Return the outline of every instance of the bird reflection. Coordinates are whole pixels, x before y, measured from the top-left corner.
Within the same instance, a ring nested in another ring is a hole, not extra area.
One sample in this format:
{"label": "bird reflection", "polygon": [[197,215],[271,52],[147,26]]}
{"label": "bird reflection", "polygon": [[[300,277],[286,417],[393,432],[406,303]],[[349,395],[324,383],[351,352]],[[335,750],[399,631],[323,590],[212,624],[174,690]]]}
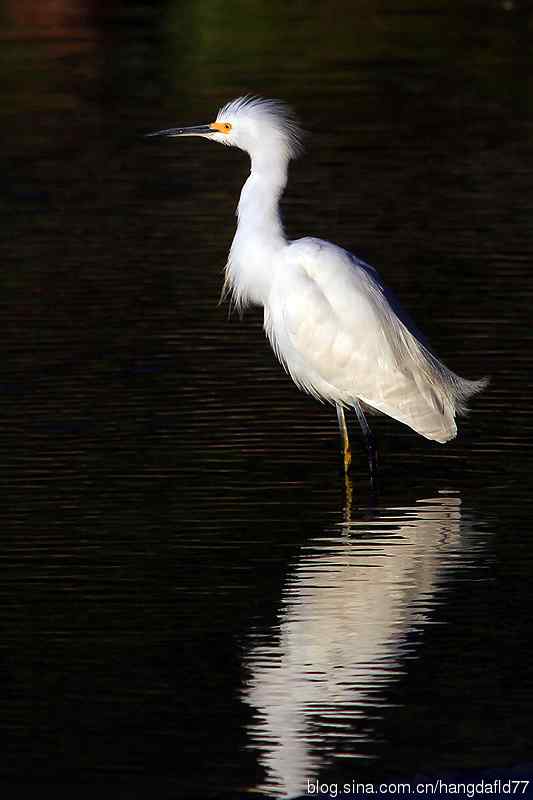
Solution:
{"label": "bird reflection", "polygon": [[358,757],[369,754],[369,742],[377,740],[372,728],[384,711],[387,686],[406,671],[406,657],[416,648],[416,637],[408,636],[429,621],[445,578],[446,566],[465,550],[460,496],[456,493],[439,493],[434,497],[417,501],[413,506],[381,508],[352,516],[348,506],[344,520],[320,537],[309,541],[284,586],[277,630],[252,633],[245,663],[247,678],[243,692],[245,702],[254,708],[254,721],[249,730],[250,746],[258,751],[266,782],[257,789],[285,797],[306,792],[308,779],[316,778],[318,770],[335,757]]}

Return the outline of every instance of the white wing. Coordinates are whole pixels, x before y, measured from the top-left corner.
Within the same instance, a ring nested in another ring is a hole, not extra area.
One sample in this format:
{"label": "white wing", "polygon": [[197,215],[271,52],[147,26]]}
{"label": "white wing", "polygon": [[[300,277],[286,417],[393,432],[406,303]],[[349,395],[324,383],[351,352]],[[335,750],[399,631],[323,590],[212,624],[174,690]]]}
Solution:
{"label": "white wing", "polygon": [[464,410],[466,399],[485,385],[483,381],[473,382],[464,380],[450,371],[429,351],[392,294],[384,288],[376,271],[341,248],[321,240],[306,237],[287,246],[285,263],[276,273],[268,303],[265,307],[265,329],[279,358],[299,386],[320,399],[349,406],[357,399],[407,425],[425,437],[442,443],[456,436],[455,414]]}

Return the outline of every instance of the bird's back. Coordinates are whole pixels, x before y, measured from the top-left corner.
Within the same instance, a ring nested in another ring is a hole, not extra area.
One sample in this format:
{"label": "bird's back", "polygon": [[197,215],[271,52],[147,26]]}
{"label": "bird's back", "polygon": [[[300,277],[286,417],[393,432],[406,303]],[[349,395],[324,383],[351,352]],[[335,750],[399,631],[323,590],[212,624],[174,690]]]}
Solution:
{"label": "bird's back", "polygon": [[464,413],[468,397],[484,388],[486,381],[468,381],[454,374],[432,354],[392,293],[385,289],[376,271],[341,248],[319,239],[305,238],[289,244],[286,249],[283,265],[277,270],[265,311],[265,329],[279,358],[299,386],[320,399],[349,406],[357,400],[407,425],[428,439],[444,443],[456,435],[455,414]]}

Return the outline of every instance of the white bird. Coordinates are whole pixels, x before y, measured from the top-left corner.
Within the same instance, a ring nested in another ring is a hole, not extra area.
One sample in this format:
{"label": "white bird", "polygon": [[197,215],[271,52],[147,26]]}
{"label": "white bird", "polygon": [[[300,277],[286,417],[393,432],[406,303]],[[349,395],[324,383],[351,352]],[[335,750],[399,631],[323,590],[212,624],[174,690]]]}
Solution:
{"label": "white bird", "polygon": [[376,270],[343,248],[311,236],[289,242],[284,232],[278,204],[286,185],[289,161],[301,151],[302,132],[291,109],[281,101],[242,96],[221,107],[213,123],[185,128],[171,128],[148,135],[169,137],[198,136],[244,150],[251,158],[251,172],[242,189],[237,211],[238,224],[226,267],[224,288],[239,309],[253,303],[264,308],[264,330],[277,357],[298,387],[319,399],[335,404],[343,443],[345,471],[350,469],[351,455],[344,410],[354,408],[366,440],[372,480],[376,471],[376,448],[363,409],[382,412],[431,440],[443,443],[456,437],[455,415],[465,413],[467,398],[485,388],[487,380],[469,381],[452,372],[433,354],[392,293],[383,284]]}

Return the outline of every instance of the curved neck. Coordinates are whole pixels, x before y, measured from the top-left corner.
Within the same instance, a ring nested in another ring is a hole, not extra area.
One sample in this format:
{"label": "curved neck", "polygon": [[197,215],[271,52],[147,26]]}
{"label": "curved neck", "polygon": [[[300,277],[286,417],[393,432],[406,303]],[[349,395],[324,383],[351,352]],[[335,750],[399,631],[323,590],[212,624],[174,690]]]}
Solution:
{"label": "curved neck", "polygon": [[237,211],[238,224],[226,270],[226,278],[225,289],[231,291],[235,303],[240,307],[249,303],[265,305],[271,288],[277,253],[287,244],[279,210],[279,202],[287,181],[287,162],[284,160],[253,156],[252,161],[251,172],[242,189]]}
{"label": "curved neck", "polygon": [[275,246],[279,242],[286,242],[279,210],[279,202],[287,182],[287,164],[279,161],[255,156],[252,159],[250,174],[241,192],[238,208],[238,225],[237,234],[248,238],[252,236],[261,247]]}

